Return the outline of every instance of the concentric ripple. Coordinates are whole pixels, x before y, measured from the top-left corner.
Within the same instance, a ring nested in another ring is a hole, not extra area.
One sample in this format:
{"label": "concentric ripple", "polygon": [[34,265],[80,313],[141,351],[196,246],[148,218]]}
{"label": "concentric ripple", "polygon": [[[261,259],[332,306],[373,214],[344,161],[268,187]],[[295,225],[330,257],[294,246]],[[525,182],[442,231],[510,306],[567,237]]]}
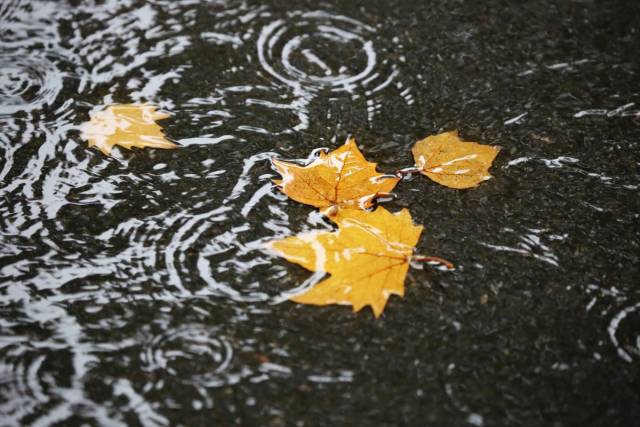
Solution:
{"label": "concentric ripple", "polygon": [[0,115],[9,115],[19,111],[30,111],[46,105],[52,105],[63,86],[62,74],[52,62],[43,55],[37,57],[33,55],[27,56],[23,54],[0,54]]}
{"label": "concentric ripple", "polygon": [[640,323],[640,303],[629,306],[620,311],[614,316],[610,322],[608,329],[609,336],[612,343],[616,348],[618,355],[627,362],[631,363],[640,356],[640,332],[637,330]]}
{"label": "concentric ripple", "polygon": [[309,125],[308,106],[321,91],[337,96],[346,94],[353,100],[364,100],[368,121],[372,122],[382,108],[382,91],[389,87],[393,87],[408,106],[414,103],[412,89],[400,81],[399,65],[392,59],[396,41],[381,40],[374,28],[352,18],[323,11],[307,12],[290,12],[286,18],[273,21],[265,25],[260,32],[257,42],[257,54],[261,66],[272,79],[291,88],[297,96],[295,103],[300,121],[294,129],[303,131]]}
{"label": "concentric ripple", "polygon": [[[42,355],[36,357],[32,359],[19,355],[22,357],[6,357],[4,361],[0,363],[0,375],[2,379],[0,386],[0,396],[2,397],[0,405],[0,413],[3,417],[3,423],[12,423],[17,425],[25,416],[31,414],[38,405],[49,401],[43,382],[41,367],[46,358]],[[20,396],[20,399],[16,399],[15,396]]]}
{"label": "concentric ripple", "polygon": [[350,91],[356,86],[372,76],[377,64],[377,56],[370,38],[373,29],[355,20],[343,16],[317,11],[304,13],[292,13],[289,19],[275,21],[264,28],[258,40],[258,53],[260,61],[265,70],[282,82],[292,86],[302,85],[309,88],[318,87],[327,87]]}
{"label": "concentric ripple", "polygon": [[233,349],[230,343],[220,336],[198,324],[183,325],[179,328],[153,338],[146,349],[140,355],[144,371],[159,371],[168,373],[186,384],[197,384],[207,387],[213,387],[226,384],[228,380],[226,371],[233,358]]}

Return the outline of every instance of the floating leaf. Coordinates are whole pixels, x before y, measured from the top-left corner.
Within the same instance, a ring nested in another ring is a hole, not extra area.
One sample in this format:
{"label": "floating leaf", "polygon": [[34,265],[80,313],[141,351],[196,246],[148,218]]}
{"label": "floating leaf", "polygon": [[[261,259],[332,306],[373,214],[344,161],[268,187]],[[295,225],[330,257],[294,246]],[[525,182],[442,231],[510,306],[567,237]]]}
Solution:
{"label": "floating leaf", "polygon": [[412,149],[416,167],[419,171],[434,181],[448,187],[460,189],[478,186],[481,182],[491,178],[488,170],[500,150],[500,147],[484,145],[473,142],[466,142],[459,139],[457,130],[428,137],[417,142]]}
{"label": "floating leaf", "polygon": [[379,206],[374,212],[351,210],[341,211],[337,216],[338,232],[313,232],[269,243],[269,247],[291,262],[296,263],[309,270],[330,273],[330,277],[324,280],[305,292],[290,298],[296,302],[317,305],[340,304],[352,305],[355,313],[366,306],[371,306],[376,318],[380,316],[390,295],[404,296],[404,281],[414,249],[424,227],[414,225],[409,211],[405,209],[394,214]]}
{"label": "floating leaf", "polygon": [[117,145],[129,149],[136,147],[142,148],[146,147],[167,149],[176,148],[178,145],[166,139],[161,128],[155,121],[170,117],[166,114],[158,112],[154,106],[143,104],[115,104],[108,107],[104,110],[91,115],[91,120],[82,125],[82,137],[88,140],[89,147],[95,146],[106,155],[110,154],[113,146]]}
{"label": "floating leaf", "polygon": [[376,164],[367,161],[359,150],[354,139],[349,139],[343,146],[329,153],[321,153],[319,157],[306,167],[275,159],[273,163],[283,178],[274,182],[281,187],[282,191],[294,200],[323,209],[330,216],[334,215],[339,208],[346,208],[365,209],[371,206],[374,199],[381,194],[390,192],[398,182],[398,178],[381,174],[376,171]]}

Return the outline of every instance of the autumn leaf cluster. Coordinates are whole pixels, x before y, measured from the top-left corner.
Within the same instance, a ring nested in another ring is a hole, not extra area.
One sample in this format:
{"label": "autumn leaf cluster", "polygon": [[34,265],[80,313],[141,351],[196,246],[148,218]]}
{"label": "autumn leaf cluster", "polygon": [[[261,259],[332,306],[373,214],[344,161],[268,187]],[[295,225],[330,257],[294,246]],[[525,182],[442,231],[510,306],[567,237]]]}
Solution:
{"label": "autumn leaf cluster", "polygon": [[[342,304],[352,306],[355,312],[370,305],[376,318],[381,315],[391,294],[403,297],[405,277],[412,259],[430,261],[452,269],[450,262],[434,257],[415,256],[414,251],[424,227],[414,225],[410,212],[406,208],[394,214],[379,206],[372,210],[377,199],[388,195],[400,180],[398,176],[378,173],[375,163],[368,162],[358,148],[354,139],[349,139],[343,146],[329,153],[323,153],[307,166],[275,159],[271,161],[282,178],[274,182],[287,196],[296,201],[316,207],[338,226],[336,232],[316,231],[271,242],[267,245],[280,256],[309,270],[329,273],[329,277],[292,298],[296,302],[315,305]],[[412,149],[416,167],[405,170],[421,173],[437,183],[456,189],[471,188],[490,178],[488,170],[500,148],[460,140],[456,132],[447,132],[418,141]]]}
{"label": "autumn leaf cluster", "polygon": [[[271,163],[282,178],[274,181],[283,193],[295,201],[315,207],[336,225],[337,230],[332,232],[317,231],[270,242],[267,246],[278,255],[311,271],[328,273],[327,278],[290,299],[295,302],[314,305],[342,304],[351,305],[356,312],[367,306],[371,307],[376,318],[381,315],[391,294],[403,297],[405,278],[412,260],[426,261],[452,269],[452,264],[438,257],[415,255],[414,251],[423,230],[422,226],[414,224],[409,210],[404,209],[393,214],[375,202],[382,197],[389,196],[405,173],[420,173],[439,184],[456,189],[473,188],[491,177],[488,170],[499,151],[499,147],[464,141],[453,131],[430,136],[417,142],[412,149],[415,165],[391,175],[378,172],[375,163],[368,162],[358,148],[355,140],[351,137],[344,145],[329,153],[323,152],[310,164],[305,165],[273,158]],[[128,149],[145,147],[169,149],[180,147],[166,138],[157,121],[169,117],[146,104],[115,104],[92,114],[90,121],[81,126],[83,139],[106,155],[110,155],[113,147],[118,146]]]}

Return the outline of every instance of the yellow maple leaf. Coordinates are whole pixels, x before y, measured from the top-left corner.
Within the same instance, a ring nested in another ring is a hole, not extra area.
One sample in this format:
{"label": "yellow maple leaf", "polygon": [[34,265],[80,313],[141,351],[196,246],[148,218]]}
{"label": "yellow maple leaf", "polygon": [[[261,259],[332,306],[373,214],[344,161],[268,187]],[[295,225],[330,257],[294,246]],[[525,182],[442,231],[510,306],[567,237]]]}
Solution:
{"label": "yellow maple leaf", "polygon": [[176,148],[178,145],[166,139],[161,128],[155,121],[170,117],[168,115],[157,111],[155,106],[144,104],[116,104],[109,106],[104,110],[92,114],[90,121],[83,124],[81,128],[83,138],[88,140],[88,147],[95,146],[106,155],[110,154],[113,146],[117,145],[129,149],[136,147],[142,148],[146,147],[167,149]]}
{"label": "yellow maple leaf", "polygon": [[280,256],[309,270],[330,273],[330,277],[324,280],[305,292],[290,298],[296,302],[315,305],[342,304],[352,305],[354,313],[366,306],[371,306],[376,318],[380,316],[390,295],[404,296],[404,281],[414,249],[424,227],[414,225],[409,211],[404,209],[394,215],[382,207],[378,207],[375,211],[343,210],[335,217],[339,229],[335,232],[313,232],[272,242],[267,245]]}
{"label": "yellow maple leaf", "polygon": [[367,161],[357,147],[355,139],[351,138],[344,145],[329,153],[321,153],[319,157],[306,167],[279,160],[273,158],[273,164],[282,176],[282,180],[274,180],[284,193],[294,200],[325,210],[326,215],[333,216],[339,208],[346,208],[365,209],[371,206],[374,199],[381,194],[390,192],[398,182],[398,178],[378,173],[376,169],[376,164]]}
{"label": "yellow maple leaf", "polygon": [[412,149],[416,167],[420,172],[436,182],[448,187],[459,189],[475,187],[484,181],[491,178],[488,170],[500,150],[500,147],[484,145],[473,142],[462,141],[458,136],[458,131],[452,131],[430,136],[417,142]]}

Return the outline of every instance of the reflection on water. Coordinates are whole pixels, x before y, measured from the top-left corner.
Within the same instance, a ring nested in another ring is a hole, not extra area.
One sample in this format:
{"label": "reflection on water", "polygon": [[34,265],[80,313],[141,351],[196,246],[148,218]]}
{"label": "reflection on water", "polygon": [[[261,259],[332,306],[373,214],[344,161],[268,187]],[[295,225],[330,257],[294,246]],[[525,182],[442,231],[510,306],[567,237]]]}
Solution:
{"label": "reflection on water", "polygon": [[[0,425],[209,425],[213,415],[224,424],[288,424],[291,419],[314,423],[319,412],[342,424],[353,400],[363,420],[414,420],[428,407],[434,424],[501,424],[506,418],[532,423],[542,420],[528,410],[553,396],[564,405],[612,406],[620,414],[630,400],[619,380],[638,360],[638,211],[638,105],[635,70],[618,52],[571,31],[556,35],[554,27],[579,20],[570,13],[532,5],[526,14],[497,7],[499,18],[465,5],[373,2],[369,5],[226,1],[138,1],[60,2],[9,0],[0,4]],[[409,146],[427,134],[457,128],[471,139],[499,141],[506,153],[490,185],[464,194],[413,179],[387,208],[398,212],[408,200],[416,222],[426,226],[419,252],[440,254],[461,267],[442,283],[427,271],[412,270],[406,285],[412,297],[399,302],[379,322],[336,308],[295,307],[285,301],[288,293],[321,279],[271,256],[263,247],[266,241],[311,230],[331,229],[331,224],[273,190],[270,157],[299,158],[320,147],[336,148],[352,132],[385,173],[410,165]],[[159,123],[181,150],[123,150],[111,158],[88,146],[79,134],[92,112],[117,103],[150,103],[171,115]],[[542,400],[512,379],[565,364],[593,379],[611,371],[610,383],[597,382],[601,392],[576,402],[569,391],[537,385]],[[579,54],[560,41],[567,37],[587,44]],[[497,384],[490,401],[484,399],[487,383]],[[613,20],[626,15],[613,7],[605,16]],[[596,36],[609,27],[584,24]]]}

